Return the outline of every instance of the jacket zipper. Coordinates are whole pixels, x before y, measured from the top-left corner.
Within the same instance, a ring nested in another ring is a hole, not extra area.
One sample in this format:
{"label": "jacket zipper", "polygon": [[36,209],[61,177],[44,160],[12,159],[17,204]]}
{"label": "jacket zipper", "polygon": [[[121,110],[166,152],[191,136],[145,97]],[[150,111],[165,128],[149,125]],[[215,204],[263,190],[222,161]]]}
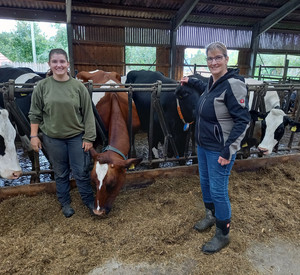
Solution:
{"label": "jacket zipper", "polygon": [[197,125],[198,132],[198,136],[199,146],[200,144],[200,115],[202,111],[203,106],[206,100],[207,95],[206,94],[203,100],[199,106],[199,117]]}

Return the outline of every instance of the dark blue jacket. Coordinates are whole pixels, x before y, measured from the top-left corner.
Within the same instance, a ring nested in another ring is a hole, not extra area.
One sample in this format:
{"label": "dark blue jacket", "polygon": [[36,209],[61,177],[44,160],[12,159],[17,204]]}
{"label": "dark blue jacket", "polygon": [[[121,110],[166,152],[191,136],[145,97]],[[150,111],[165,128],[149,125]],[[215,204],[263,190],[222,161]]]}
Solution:
{"label": "dark blue jacket", "polygon": [[198,102],[196,112],[196,131],[195,133],[197,144],[208,150],[220,152],[220,156],[226,159],[231,160],[232,155],[236,153],[240,148],[240,144],[249,126],[251,117],[250,117],[247,98],[247,88],[243,77],[238,74],[238,70],[234,69],[228,69],[228,72],[214,83],[212,77],[210,77],[208,84],[196,79],[190,78],[188,82],[201,91],[205,91],[201,95]]}

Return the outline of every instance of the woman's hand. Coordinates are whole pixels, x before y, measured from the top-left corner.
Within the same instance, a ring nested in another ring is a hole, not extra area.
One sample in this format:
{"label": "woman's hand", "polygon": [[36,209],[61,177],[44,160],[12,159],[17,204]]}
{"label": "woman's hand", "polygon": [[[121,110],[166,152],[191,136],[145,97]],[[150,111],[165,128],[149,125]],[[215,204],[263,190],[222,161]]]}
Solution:
{"label": "woman's hand", "polygon": [[186,76],[184,76],[180,81],[182,86],[183,85],[185,84],[183,83],[188,83],[189,78]]}
{"label": "woman's hand", "polygon": [[226,165],[230,163],[230,160],[228,160],[220,156],[219,155],[218,163],[222,166]]}
{"label": "woman's hand", "polygon": [[93,144],[92,143],[83,141],[82,146],[82,147],[86,153],[88,151],[93,147]]}
{"label": "woman's hand", "polygon": [[30,139],[30,141],[32,148],[35,152],[39,152],[40,149],[42,149],[42,145],[40,139],[38,137],[34,137]]}

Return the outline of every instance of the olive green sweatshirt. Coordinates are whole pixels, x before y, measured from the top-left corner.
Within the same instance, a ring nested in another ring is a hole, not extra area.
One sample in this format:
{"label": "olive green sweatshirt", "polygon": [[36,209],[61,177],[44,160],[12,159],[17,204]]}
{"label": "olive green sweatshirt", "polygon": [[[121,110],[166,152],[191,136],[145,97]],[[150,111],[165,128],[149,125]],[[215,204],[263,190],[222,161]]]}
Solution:
{"label": "olive green sweatshirt", "polygon": [[80,82],[72,77],[67,81],[56,81],[52,76],[40,81],[33,91],[29,117],[31,124],[38,124],[43,133],[52,138],[60,138],[64,139],[73,137],[81,133],[84,133],[83,138],[84,141],[92,142],[95,140],[96,136],[95,120],[92,108],[91,98],[85,86]]}

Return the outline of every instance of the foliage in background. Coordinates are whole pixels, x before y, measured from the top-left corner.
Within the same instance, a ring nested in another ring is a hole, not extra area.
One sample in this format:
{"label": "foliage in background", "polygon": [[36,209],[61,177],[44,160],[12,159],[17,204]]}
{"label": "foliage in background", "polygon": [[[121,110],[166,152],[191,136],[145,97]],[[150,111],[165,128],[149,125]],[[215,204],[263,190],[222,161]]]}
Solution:
{"label": "foliage in background", "polygon": [[[1,53],[9,59],[14,62],[32,62],[33,60],[32,50],[31,31],[31,26],[30,22],[22,21],[17,21],[16,29],[10,32],[6,32],[0,33],[0,45]],[[67,38],[66,27],[59,24],[53,24],[57,30],[57,34],[49,38],[43,33],[37,23],[34,23],[34,31],[36,51],[36,57],[38,63],[43,63],[48,61],[48,54],[51,48],[63,48],[68,52]]]}
{"label": "foliage in background", "polygon": [[[156,71],[156,47],[148,47],[130,46],[126,46],[125,49],[125,60],[126,64],[130,64],[126,66],[126,73],[127,73],[132,70],[143,70],[141,69],[147,70]],[[129,65],[131,64],[142,64],[138,66],[136,65]],[[149,64],[147,65],[141,65],[143,64]]]}
{"label": "foliage in background", "polygon": [[[289,68],[287,74],[288,77],[293,78],[299,78],[300,74],[300,57],[295,55],[275,54],[262,54],[262,53],[257,55],[256,67],[262,65],[261,74],[261,76],[265,78],[266,79],[270,78],[271,79],[282,78],[284,73],[284,68],[286,60],[289,60],[289,67],[294,66],[299,68]],[[259,68],[255,68],[255,75],[259,75]],[[266,68],[262,66],[270,66]]]}
{"label": "foliage in background", "polygon": [[[194,65],[200,66],[202,67],[197,67],[197,72],[202,72],[200,73],[206,76],[207,76],[211,75],[209,73],[206,75],[206,72],[210,72],[209,71],[207,67],[206,56],[205,49],[186,48],[185,51],[184,58],[184,62],[186,65],[184,68],[184,75],[190,75],[194,73]],[[228,50],[229,61],[228,64],[230,66],[236,66],[238,62],[238,50]]]}

